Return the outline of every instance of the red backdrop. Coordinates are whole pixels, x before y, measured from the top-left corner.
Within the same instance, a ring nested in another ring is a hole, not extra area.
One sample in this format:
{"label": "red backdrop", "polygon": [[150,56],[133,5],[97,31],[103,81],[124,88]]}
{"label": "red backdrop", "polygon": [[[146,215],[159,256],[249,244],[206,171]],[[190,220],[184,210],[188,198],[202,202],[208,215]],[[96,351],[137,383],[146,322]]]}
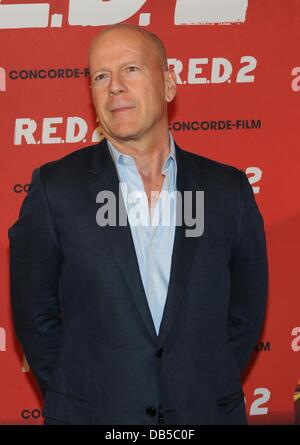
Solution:
{"label": "red backdrop", "polygon": [[101,27],[119,22],[138,24],[158,34],[166,44],[169,61],[177,73],[178,94],[170,109],[170,127],[177,143],[185,149],[235,166],[245,171],[254,190],[257,202],[265,221],[269,261],[269,298],[264,329],[254,352],[253,360],[243,378],[249,424],[295,423],[300,410],[296,390],[300,377],[299,261],[300,255],[299,171],[300,73],[300,0],[105,0],[33,1],[29,3],[5,0],[0,3],[0,85],[1,117],[0,121],[1,161],[0,194],[1,202],[0,375],[0,424],[42,424],[40,392],[14,333],[10,306],[7,228],[17,219],[20,206],[27,192],[32,170],[46,162],[60,157],[81,147],[97,142],[96,120],[89,88],[87,49],[90,39]]}

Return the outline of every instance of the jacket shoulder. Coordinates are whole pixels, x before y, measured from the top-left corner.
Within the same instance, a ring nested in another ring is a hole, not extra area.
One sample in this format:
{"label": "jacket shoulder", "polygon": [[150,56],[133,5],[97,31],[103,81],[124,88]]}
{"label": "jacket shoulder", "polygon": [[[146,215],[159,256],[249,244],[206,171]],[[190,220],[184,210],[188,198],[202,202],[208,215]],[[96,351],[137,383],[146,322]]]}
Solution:
{"label": "jacket shoulder", "polygon": [[185,153],[185,155],[201,169],[202,169],[209,173],[217,173],[221,174],[222,173],[230,175],[239,176],[242,170],[235,166],[212,159],[199,154],[198,154],[181,149],[180,150]]}
{"label": "jacket shoulder", "polygon": [[93,152],[99,149],[99,143],[80,148],[58,159],[50,161],[40,166],[39,168],[43,176],[61,175],[67,176],[68,174],[77,173],[81,170],[81,171],[87,167],[89,163]]}
{"label": "jacket shoulder", "polygon": [[243,182],[248,181],[247,177],[244,171],[235,166],[228,164],[197,154],[181,149],[179,149],[183,156],[190,161],[186,165],[192,166],[193,171],[197,174],[199,171],[199,178],[200,182],[204,181],[208,185],[210,184],[214,189],[218,189],[220,192],[233,193],[240,192],[243,187]]}

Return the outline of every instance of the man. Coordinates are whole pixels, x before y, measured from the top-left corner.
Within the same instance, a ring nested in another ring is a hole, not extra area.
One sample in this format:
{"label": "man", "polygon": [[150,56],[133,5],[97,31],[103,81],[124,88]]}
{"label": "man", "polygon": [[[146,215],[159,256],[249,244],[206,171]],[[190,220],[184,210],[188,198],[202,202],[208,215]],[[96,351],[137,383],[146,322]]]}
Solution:
{"label": "man", "polygon": [[[46,424],[221,424],[247,424],[241,377],[259,338],[265,311],[268,279],[264,224],[245,173],[238,169],[185,151],[178,147],[168,130],[167,105],[176,95],[176,79],[173,71],[168,68],[164,47],[156,36],[139,27],[117,24],[97,34],[91,43],[89,54],[92,96],[104,138],[99,144],[84,148],[34,170],[30,191],[23,203],[19,219],[9,230],[11,257],[11,297],[16,333],[45,398],[43,409]],[[203,191],[204,197],[204,230],[197,234],[188,232],[190,218],[176,219],[198,204],[196,194]],[[138,225],[131,211],[136,200],[126,199],[126,192],[146,192],[147,200],[139,208],[149,223],[157,216],[159,224]],[[178,192],[173,208],[169,225],[164,225],[159,218],[163,192],[169,196],[174,190]],[[112,207],[117,209],[118,218],[126,208],[129,224],[102,223],[106,213],[110,213]],[[192,205],[183,206],[192,195]],[[117,199],[107,204],[112,195]],[[182,207],[179,195],[183,196]]]}

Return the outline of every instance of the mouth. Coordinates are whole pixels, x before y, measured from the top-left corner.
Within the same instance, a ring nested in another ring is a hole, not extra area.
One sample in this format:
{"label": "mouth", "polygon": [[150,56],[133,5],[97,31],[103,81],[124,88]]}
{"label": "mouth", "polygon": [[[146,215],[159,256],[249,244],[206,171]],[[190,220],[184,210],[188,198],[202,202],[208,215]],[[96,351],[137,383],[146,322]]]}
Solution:
{"label": "mouth", "polygon": [[126,107],[118,107],[111,110],[111,113],[116,114],[129,111],[130,110],[136,107],[128,106]]}

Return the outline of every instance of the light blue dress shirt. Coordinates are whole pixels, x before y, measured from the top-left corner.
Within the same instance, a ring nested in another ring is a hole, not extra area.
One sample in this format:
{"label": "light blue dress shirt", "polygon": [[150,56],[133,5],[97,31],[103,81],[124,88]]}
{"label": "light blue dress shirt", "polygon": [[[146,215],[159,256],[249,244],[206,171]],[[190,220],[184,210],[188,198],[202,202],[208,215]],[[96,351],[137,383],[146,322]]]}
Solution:
{"label": "light blue dress shirt", "polygon": [[175,230],[176,200],[176,181],[177,169],[174,140],[169,131],[170,151],[161,171],[164,177],[162,188],[155,205],[154,210],[150,211],[142,179],[139,173],[134,160],[131,156],[123,154],[107,140],[109,149],[117,170],[132,235],[143,285],[157,334],[158,335],[168,289]]}

